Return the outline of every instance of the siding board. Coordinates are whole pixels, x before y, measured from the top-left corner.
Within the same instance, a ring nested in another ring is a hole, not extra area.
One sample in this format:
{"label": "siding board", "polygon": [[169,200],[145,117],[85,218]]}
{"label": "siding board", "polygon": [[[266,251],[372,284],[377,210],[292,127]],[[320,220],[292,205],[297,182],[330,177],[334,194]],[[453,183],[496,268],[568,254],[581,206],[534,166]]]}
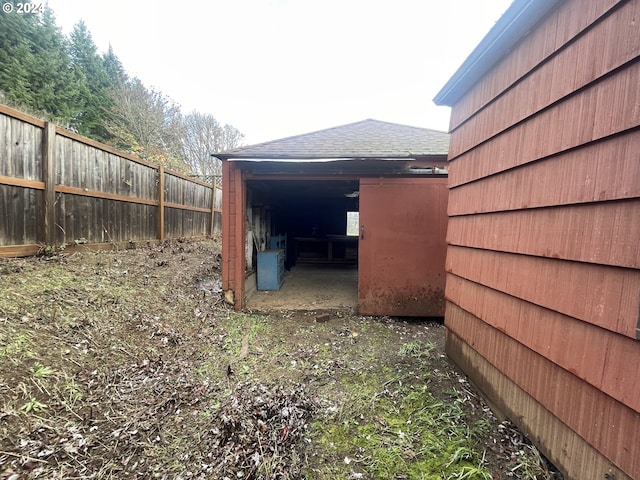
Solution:
{"label": "siding board", "polygon": [[[604,267],[600,265],[569,261],[561,262],[551,258],[528,256],[485,250],[477,250],[450,245],[447,254],[446,270],[473,282],[481,284],[535,304],[635,339],[640,305],[640,270],[613,267]],[[522,276],[521,272],[527,272],[526,276]]]}
{"label": "siding board", "polygon": [[448,226],[447,239],[449,244],[485,249],[624,267],[633,268],[640,268],[640,250],[638,246],[640,227],[640,198],[631,201],[609,202],[591,204],[586,208],[579,206],[572,206],[467,216],[450,217]]}
{"label": "siding board", "polygon": [[[640,52],[640,0],[633,0],[625,3],[578,38],[571,47],[560,50],[539,67],[496,99],[490,106],[477,112],[472,119],[459,127],[451,142],[449,153],[452,158],[457,156],[482,142],[591,83],[636,58]],[[536,88],[536,85],[545,85],[551,88]],[[527,101],[518,101],[521,97]]]}
{"label": "siding board", "polygon": [[[536,162],[454,188],[450,190],[449,214],[453,216],[466,214],[572,204],[640,197],[640,163],[637,158],[640,147],[640,130],[635,130],[624,135],[611,138],[551,157],[545,162]],[[496,197],[496,192],[502,193]]]}
{"label": "siding board", "polygon": [[640,413],[640,384],[633,380],[639,372],[640,356],[636,341],[609,331],[596,329],[581,321],[507,295],[450,274],[447,279],[446,298],[474,316],[523,345],[634,410]]}
{"label": "siding board", "polygon": [[637,80],[640,76],[640,61],[631,65],[614,76],[610,76],[560,103],[528,119],[528,121],[513,128],[458,157],[450,156],[450,186],[456,186],[577,147],[607,136],[622,132],[640,125],[640,108],[637,103],[640,96],[640,86]]}
{"label": "siding board", "polygon": [[448,330],[464,341],[510,379],[589,443],[632,478],[640,478],[640,457],[633,454],[640,442],[640,414],[612,399],[602,392],[505,335],[496,334],[493,328],[464,310],[448,302],[446,317]]}
{"label": "siding board", "polygon": [[597,2],[585,2],[567,1],[561,4],[556,12],[542,21],[541,25],[522,39],[522,42],[518,45],[459,101],[451,113],[450,131],[454,131],[463,123],[518,81],[526,76],[555,52],[560,49],[606,13],[624,0],[601,0]]}
{"label": "siding board", "polygon": [[[488,73],[475,75],[475,84],[463,92],[446,93],[453,101],[449,180],[450,184],[446,298],[447,351],[494,401],[498,402],[564,469],[568,478],[640,478],[640,329],[640,156],[640,0],[562,1],[522,39],[499,47],[511,50]],[[521,6],[514,6],[500,26],[504,30]],[[465,70],[467,80],[475,74]]]}
{"label": "siding board", "polygon": [[[631,478],[606,459],[591,445],[578,436],[564,423],[485,359],[465,342],[450,331],[446,331],[446,349],[463,371],[467,372],[472,382],[486,392],[493,404],[506,416],[519,419],[520,427],[547,457],[557,466],[564,466],[563,471],[565,478],[586,479],[593,478],[604,479],[606,475],[617,480],[631,480]],[[571,471],[571,478],[566,472]]]}

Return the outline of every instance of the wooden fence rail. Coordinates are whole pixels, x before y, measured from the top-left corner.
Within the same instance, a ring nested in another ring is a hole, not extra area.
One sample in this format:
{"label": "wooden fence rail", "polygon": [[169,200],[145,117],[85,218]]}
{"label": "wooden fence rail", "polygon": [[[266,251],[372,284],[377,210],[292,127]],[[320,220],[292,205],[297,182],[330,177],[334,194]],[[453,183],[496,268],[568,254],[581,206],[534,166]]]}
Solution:
{"label": "wooden fence rail", "polygon": [[143,160],[4,106],[0,104],[0,257],[33,255],[43,248],[87,244],[95,248],[145,241],[161,241],[165,239],[186,237],[190,238],[211,236],[221,231],[222,188],[189,177]]}

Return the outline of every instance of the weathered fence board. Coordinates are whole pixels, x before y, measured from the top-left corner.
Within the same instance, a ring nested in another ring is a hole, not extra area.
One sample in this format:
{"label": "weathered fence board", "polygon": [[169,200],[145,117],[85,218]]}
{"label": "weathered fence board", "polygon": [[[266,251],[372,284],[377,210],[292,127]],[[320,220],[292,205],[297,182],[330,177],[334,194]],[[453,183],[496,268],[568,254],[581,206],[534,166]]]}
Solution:
{"label": "weathered fence board", "polygon": [[42,140],[42,128],[8,116],[0,115],[0,155],[3,160],[0,164],[0,175],[30,180],[38,180],[42,177],[40,151]]}
{"label": "weathered fence board", "polygon": [[0,256],[31,255],[44,246],[56,247],[79,244],[123,244],[129,242],[160,240],[167,238],[210,236],[221,230],[221,188],[163,168],[29,116],[0,104]]}

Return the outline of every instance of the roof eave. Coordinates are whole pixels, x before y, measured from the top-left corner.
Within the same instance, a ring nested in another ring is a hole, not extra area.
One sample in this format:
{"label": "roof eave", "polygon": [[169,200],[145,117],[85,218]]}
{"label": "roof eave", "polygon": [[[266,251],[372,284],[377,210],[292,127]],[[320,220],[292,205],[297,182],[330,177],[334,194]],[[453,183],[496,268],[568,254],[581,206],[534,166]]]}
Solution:
{"label": "roof eave", "polygon": [[239,152],[237,153],[212,153],[211,156],[222,160],[265,160],[276,161],[299,160],[311,161],[319,159],[338,160],[346,160],[352,157],[337,157],[329,155],[320,157],[316,155],[295,155],[271,154],[267,155],[263,154],[248,154]]}
{"label": "roof eave", "polygon": [[413,153],[404,156],[382,155],[384,154],[368,156],[364,155],[336,157],[328,156],[288,155],[271,155],[267,156],[263,155],[221,154],[211,154],[211,156],[221,160],[236,161],[253,161],[276,162],[320,162],[343,161],[372,160],[413,160],[418,158],[447,156],[447,153]]}
{"label": "roof eave", "polygon": [[433,99],[435,104],[441,106],[452,106],[483,76],[523,37],[552,9],[565,0],[514,0],[512,4],[444,86]]}

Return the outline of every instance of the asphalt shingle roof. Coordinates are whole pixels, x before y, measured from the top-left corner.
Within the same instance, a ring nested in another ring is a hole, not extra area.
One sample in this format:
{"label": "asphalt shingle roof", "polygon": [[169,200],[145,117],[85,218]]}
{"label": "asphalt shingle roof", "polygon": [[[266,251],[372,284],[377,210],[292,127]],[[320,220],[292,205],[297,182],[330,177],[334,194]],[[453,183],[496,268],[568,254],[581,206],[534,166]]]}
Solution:
{"label": "asphalt shingle roof", "polygon": [[362,121],[309,133],[253,145],[240,147],[212,155],[225,159],[327,159],[342,158],[346,159],[359,158],[411,158],[430,155],[447,155],[449,144],[449,134],[445,132],[369,119]]}

